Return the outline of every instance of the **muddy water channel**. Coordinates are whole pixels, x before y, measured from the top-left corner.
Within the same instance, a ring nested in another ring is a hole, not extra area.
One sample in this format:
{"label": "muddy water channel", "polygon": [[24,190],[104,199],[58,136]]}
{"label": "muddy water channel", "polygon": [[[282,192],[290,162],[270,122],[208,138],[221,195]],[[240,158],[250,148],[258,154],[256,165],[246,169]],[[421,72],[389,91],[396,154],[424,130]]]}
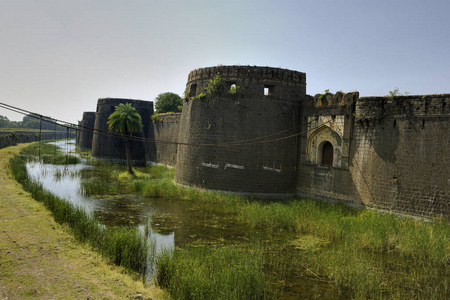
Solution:
{"label": "muddy water channel", "polygon": [[[56,195],[84,208],[89,213],[106,226],[118,225],[123,226],[135,226],[150,232],[149,235],[156,245],[157,250],[168,248],[182,248],[188,245],[198,244],[205,245],[250,244],[251,241],[257,240],[273,249],[277,249],[279,259],[286,262],[306,256],[315,256],[310,253],[306,254],[305,246],[293,243],[299,240],[299,235],[285,231],[267,230],[263,228],[252,228],[241,222],[231,213],[224,212],[216,207],[203,203],[195,203],[176,199],[146,198],[139,195],[88,197],[81,193],[82,178],[79,171],[92,167],[83,158],[80,164],[66,166],[62,165],[42,164],[35,162],[27,162],[27,169],[31,177],[42,183],[44,187]],[[325,277],[321,277],[305,265],[297,262],[296,268],[290,269],[273,285],[279,285],[279,299],[347,299],[352,298],[351,290],[338,289],[334,283]],[[408,261],[399,261],[398,257],[394,257],[387,254],[368,254],[376,261],[377,265],[392,269],[396,275],[392,277],[404,281],[402,273],[413,272],[428,272],[419,266],[415,268]],[[75,152],[75,145],[64,142],[56,142],[62,149],[71,152]],[[441,279],[444,285],[448,285],[447,279]],[[449,273],[438,271],[444,276]],[[436,289],[442,289],[441,282]],[[448,293],[445,286],[443,290]]]}

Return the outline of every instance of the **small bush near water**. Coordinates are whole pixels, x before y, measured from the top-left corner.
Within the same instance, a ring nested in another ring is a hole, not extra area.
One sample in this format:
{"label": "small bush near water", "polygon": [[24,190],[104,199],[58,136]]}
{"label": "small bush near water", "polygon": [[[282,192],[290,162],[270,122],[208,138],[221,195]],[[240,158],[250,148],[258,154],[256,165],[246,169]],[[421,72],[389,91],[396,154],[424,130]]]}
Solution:
{"label": "small bush near water", "polygon": [[80,241],[89,244],[117,265],[121,266],[130,271],[135,272],[144,277],[147,266],[147,257],[149,250],[146,238],[141,234],[137,228],[130,228],[114,227],[106,228],[90,216],[82,209],[71,204],[47,191],[39,184],[30,179],[25,166],[27,157],[22,154],[14,157],[10,162],[10,167],[13,175],[18,182],[22,184],[24,190],[30,192],[33,198],[43,203],[52,213],[56,222],[63,224],[67,224],[76,238]]}

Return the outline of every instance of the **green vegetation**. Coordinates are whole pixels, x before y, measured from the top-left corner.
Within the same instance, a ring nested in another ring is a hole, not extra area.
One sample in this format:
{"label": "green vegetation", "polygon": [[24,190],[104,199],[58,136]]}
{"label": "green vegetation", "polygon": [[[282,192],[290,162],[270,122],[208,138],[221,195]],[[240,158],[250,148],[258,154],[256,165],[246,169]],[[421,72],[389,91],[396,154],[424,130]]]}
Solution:
{"label": "green vegetation", "polygon": [[[357,210],[341,204],[294,198],[281,201],[270,201],[173,185],[174,170],[158,165],[136,169],[134,176],[129,175],[125,166],[96,161],[95,167],[82,171],[82,191],[87,195],[107,195],[138,194],[148,198],[164,198],[171,201],[186,201],[231,218],[232,222],[246,226],[251,233],[248,241],[224,241],[213,245],[200,241],[188,243],[186,247],[161,253],[152,258],[156,272],[155,278],[156,284],[167,289],[174,299],[268,299],[280,297],[290,278],[296,277],[325,283],[346,298],[367,299],[377,298],[390,299],[440,299],[448,297],[450,293],[449,281],[450,273],[450,226],[443,217],[426,221],[367,210]],[[142,234],[135,229],[114,227],[105,229],[82,211],[53,196],[37,185],[29,182],[24,166],[24,155],[35,153],[36,149],[29,148],[12,161],[14,175],[35,198],[43,202],[53,213],[58,222],[68,224],[79,240],[90,244],[114,262],[142,274],[146,268],[148,247]],[[279,240],[273,242],[271,236],[281,236]],[[43,151],[45,155],[54,150],[50,148]]]}
{"label": "green vegetation", "polygon": [[169,92],[164,92],[166,93],[160,93],[155,99],[155,105],[156,113],[181,112],[182,108],[182,98],[177,94]]}
{"label": "green vegetation", "polygon": [[[448,278],[450,274],[450,226],[444,218],[425,221],[367,210],[357,210],[340,204],[295,198],[281,202],[260,200],[224,193],[199,190],[173,185],[174,170],[156,165],[143,169],[136,177],[126,176],[124,170],[109,164],[103,164],[99,167],[85,171],[84,178],[90,178],[83,183],[84,192],[89,195],[136,193],[146,197],[158,197],[188,201],[198,205],[202,203],[211,209],[232,215],[236,221],[247,225],[255,232],[282,233],[285,237],[285,244],[257,246],[258,242],[250,242],[248,246],[225,245],[208,248],[198,247],[188,247],[176,250],[173,256],[166,253],[156,258],[158,283],[169,290],[175,298],[185,298],[186,293],[194,293],[196,298],[206,298],[218,288],[217,283],[231,295],[240,295],[244,298],[277,297],[284,283],[281,277],[292,272],[298,272],[318,280],[332,283],[337,290],[353,298],[423,298],[438,299],[450,292]],[[232,261],[230,271],[245,275],[241,282],[255,276],[255,286],[248,287],[255,293],[251,296],[240,294],[240,287],[231,288],[233,282],[222,268],[210,268],[207,263],[201,264],[194,258],[202,255],[204,261],[220,261],[226,259]],[[251,269],[263,270],[262,274],[239,273],[243,265],[257,263],[248,260],[248,256],[256,256],[258,266]],[[233,258],[223,256],[226,252],[237,253]],[[262,279],[264,288],[258,287]],[[261,259],[258,250],[264,253]]]}
{"label": "green vegetation", "polygon": [[65,131],[66,127],[58,125],[53,124],[53,121],[46,117],[42,117],[42,123],[39,115],[30,114],[25,116],[24,116],[22,121],[11,121],[5,116],[0,115],[0,128],[6,128],[17,131],[26,129],[30,129],[46,131]]}
{"label": "green vegetation", "polygon": [[329,89],[325,89],[323,94],[320,94],[319,96],[319,100],[322,100],[324,98],[325,94],[329,93]]}
{"label": "green vegetation", "polygon": [[[29,147],[24,150],[10,161],[10,166],[11,172],[16,180],[21,184],[25,190],[31,193],[32,197],[38,201],[43,202],[47,209],[51,211],[56,221],[61,224],[67,224],[73,234],[80,242],[88,244],[108,258],[114,263],[125,268],[131,272],[135,272],[144,278],[147,265],[147,258],[149,250],[146,238],[136,228],[118,227],[112,227],[106,228],[90,216],[81,208],[73,205],[60,198],[55,196],[43,188],[43,186],[30,179],[27,173],[26,168],[27,157],[35,153],[36,149]],[[54,150],[49,148],[43,148],[43,153],[50,156]]]}
{"label": "green vegetation", "polygon": [[80,159],[74,155],[66,154],[61,153],[56,145],[45,142],[39,143],[34,143],[27,147],[22,150],[21,154],[26,156],[30,160],[39,160],[38,154],[40,149],[41,155],[40,160],[41,158],[42,163],[47,164],[63,165],[66,164],[76,164],[80,163]]}
{"label": "green vegetation", "polygon": [[409,92],[406,91],[403,93],[400,92],[398,87],[395,87],[393,91],[389,91],[389,94],[386,96],[389,96],[393,98],[397,96],[404,96],[409,95]]}
{"label": "green vegetation", "polygon": [[218,74],[208,81],[208,84],[206,88],[205,86],[205,91],[207,95],[209,95],[213,97],[218,97],[222,95],[225,87],[224,84],[224,82],[220,74]]}
{"label": "green vegetation", "polygon": [[264,297],[264,274],[263,270],[264,254],[261,248],[243,249],[237,246],[232,246],[218,247],[201,245],[197,247],[188,247],[174,253],[166,251],[159,255],[156,263],[158,270],[156,277],[156,281],[157,285],[168,290],[174,299],[258,299]]}
{"label": "green vegetation", "polygon": [[205,93],[201,93],[194,98],[197,100],[203,101],[205,99],[206,95]]}
{"label": "green vegetation", "polygon": [[115,111],[108,118],[108,122],[109,130],[112,130],[121,133],[123,138],[125,142],[126,156],[128,171],[131,174],[133,174],[130,149],[129,143],[129,139],[132,135],[133,132],[139,132],[143,126],[141,117],[138,113],[135,108],[133,108],[129,102],[125,104],[121,103],[115,107]]}
{"label": "green vegetation", "polygon": [[189,99],[190,95],[189,96],[190,92],[189,86],[186,86],[186,87],[183,94],[183,99],[185,100]]}
{"label": "green vegetation", "polygon": [[153,123],[159,123],[163,121],[163,119],[157,115],[155,114],[151,116],[151,119]]}
{"label": "green vegetation", "polygon": [[228,90],[229,95],[233,95],[233,96],[237,93],[240,88],[239,86],[236,86],[236,84],[232,84],[230,87],[229,92]]}

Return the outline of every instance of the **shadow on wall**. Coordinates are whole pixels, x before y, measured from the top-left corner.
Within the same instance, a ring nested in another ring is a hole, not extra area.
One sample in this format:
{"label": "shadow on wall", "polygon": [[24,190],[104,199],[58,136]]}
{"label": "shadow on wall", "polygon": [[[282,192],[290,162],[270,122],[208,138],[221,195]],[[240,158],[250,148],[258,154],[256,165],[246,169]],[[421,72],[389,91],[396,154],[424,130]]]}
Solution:
{"label": "shadow on wall", "polygon": [[378,129],[376,134],[376,138],[371,139],[370,143],[378,156],[384,161],[391,163],[395,163],[396,159],[395,153],[398,147],[399,143],[399,134],[400,134],[398,126],[396,119],[387,119],[382,126],[378,126]]}

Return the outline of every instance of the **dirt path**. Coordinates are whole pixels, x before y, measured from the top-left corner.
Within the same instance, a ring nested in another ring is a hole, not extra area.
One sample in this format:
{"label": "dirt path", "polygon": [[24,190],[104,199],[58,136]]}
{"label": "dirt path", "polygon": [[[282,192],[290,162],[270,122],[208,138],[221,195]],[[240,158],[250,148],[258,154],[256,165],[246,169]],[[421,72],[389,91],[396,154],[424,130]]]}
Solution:
{"label": "dirt path", "polygon": [[146,287],[140,282],[132,280],[130,276],[121,273],[121,269],[107,263],[99,254],[88,249],[88,247],[77,243],[64,227],[54,222],[53,218],[43,205],[31,198],[11,176],[8,171],[8,160],[27,144],[21,144],[17,146],[0,149],[0,300],[13,299],[157,299],[163,297],[162,292],[154,287]]}

